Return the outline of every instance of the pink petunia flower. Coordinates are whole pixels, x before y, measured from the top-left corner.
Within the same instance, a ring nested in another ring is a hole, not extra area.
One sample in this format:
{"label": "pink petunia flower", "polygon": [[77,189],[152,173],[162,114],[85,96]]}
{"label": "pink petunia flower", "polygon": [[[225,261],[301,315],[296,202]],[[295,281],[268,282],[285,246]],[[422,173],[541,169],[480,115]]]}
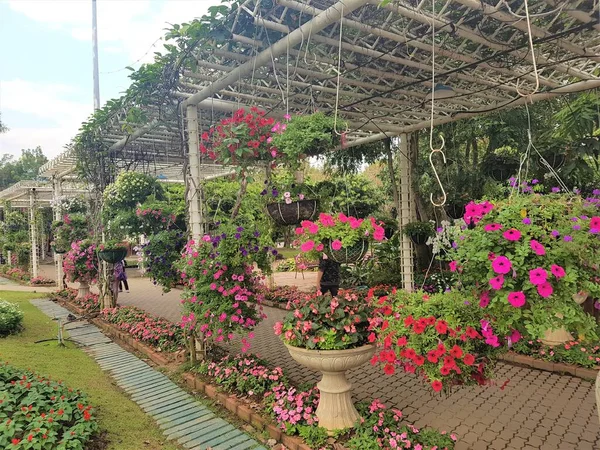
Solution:
{"label": "pink petunia flower", "polygon": [[553,288],[551,284],[548,282],[543,283],[537,286],[537,290],[539,295],[544,298],[547,298],[551,296],[553,292]]}
{"label": "pink petunia flower", "polygon": [[510,241],[518,241],[521,237],[521,232],[518,230],[513,228],[504,232],[503,235],[504,238]]}
{"label": "pink petunia flower", "polygon": [[338,251],[336,250],[340,250],[342,248],[342,244],[341,241],[336,239],[331,244],[332,249]]}
{"label": "pink petunia flower", "polygon": [[305,242],[301,245],[301,251],[303,252],[307,252],[311,251],[314,247],[315,244],[314,241],[310,240]]}
{"label": "pink petunia flower", "polygon": [[551,264],[551,273],[557,278],[561,278],[565,276],[566,274],[565,270],[561,266],[553,264],[552,266]]}
{"label": "pink petunia flower", "polygon": [[488,306],[490,301],[490,298],[489,291],[484,291],[480,294],[479,298],[480,298],[479,306],[482,308],[484,308]]}
{"label": "pink petunia flower", "polygon": [[500,230],[501,228],[502,230],[502,225],[498,223],[492,223],[484,226],[484,230],[487,232],[491,232]]}
{"label": "pink petunia flower", "polygon": [[324,245],[321,243],[317,245],[315,249],[316,251],[320,252],[324,249]]}
{"label": "pink petunia flower", "polygon": [[530,282],[534,285],[538,286],[546,282],[548,274],[547,274],[546,270],[540,267],[538,267],[538,268],[530,270],[529,273]]}
{"label": "pink petunia flower", "polygon": [[457,271],[458,263],[457,261],[451,261],[449,264],[450,271],[455,272]]}
{"label": "pink petunia flower", "polygon": [[501,289],[504,283],[504,276],[502,275],[497,275],[499,276],[493,278],[489,280],[489,283],[492,288],[492,289],[497,290]]}
{"label": "pink petunia flower", "polygon": [[498,256],[493,260],[492,264],[492,268],[496,274],[505,274],[509,273],[512,267],[512,263],[507,257],[503,256]]}
{"label": "pink petunia flower", "polygon": [[545,255],[545,249],[543,245],[541,244],[536,240],[532,239],[530,242],[530,246],[533,251],[539,256],[541,256]]}
{"label": "pink petunia flower", "polygon": [[522,291],[518,291],[516,292],[510,292],[508,295],[508,302],[514,307],[520,308],[521,307],[525,305],[526,299],[525,295]]}

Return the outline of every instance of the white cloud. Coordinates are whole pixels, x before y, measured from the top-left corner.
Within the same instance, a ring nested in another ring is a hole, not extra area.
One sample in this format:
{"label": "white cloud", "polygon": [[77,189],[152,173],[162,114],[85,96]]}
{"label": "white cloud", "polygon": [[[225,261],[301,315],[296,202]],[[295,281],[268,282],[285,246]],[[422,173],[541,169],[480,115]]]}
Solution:
{"label": "white cloud", "polygon": [[[206,13],[209,6],[219,4],[219,0],[167,0],[163,2],[152,2],[148,0],[98,0],[97,5],[99,46],[107,45],[111,52],[118,48],[133,62],[141,58],[143,63],[153,60],[153,52],[162,48],[161,43],[156,41],[163,36],[169,24],[187,22]],[[62,30],[78,40],[89,41],[92,35],[91,22],[91,1],[77,0],[9,0],[9,4],[12,9],[25,15],[31,19],[44,24],[50,28]],[[102,67],[102,60],[100,71],[114,70],[118,68]],[[156,42],[155,49],[151,46]]]}
{"label": "white cloud", "polygon": [[[63,148],[76,134],[81,124],[93,111],[91,99],[85,102],[81,100],[87,96],[72,86],[63,84],[26,81],[19,79],[4,81],[0,81],[0,109],[2,113],[2,120],[9,128],[8,132],[0,135],[0,154],[8,153],[18,156],[22,148],[33,148],[40,145],[47,156],[54,156],[61,152]],[[25,115],[29,118],[26,126],[15,126],[10,123],[12,114]],[[36,121],[41,124],[34,127]]]}

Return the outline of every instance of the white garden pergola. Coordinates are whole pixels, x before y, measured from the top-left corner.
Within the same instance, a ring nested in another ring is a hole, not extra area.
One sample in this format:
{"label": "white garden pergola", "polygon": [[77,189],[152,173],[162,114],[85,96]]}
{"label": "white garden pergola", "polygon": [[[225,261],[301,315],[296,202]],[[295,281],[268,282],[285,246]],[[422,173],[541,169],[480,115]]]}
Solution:
{"label": "white garden pergola", "polygon": [[[62,195],[71,196],[69,197],[86,195],[89,191],[84,183],[73,181],[58,186],[59,192],[57,196],[57,188],[55,183],[47,181],[25,180],[27,181],[20,181],[4,190],[0,191],[0,208],[27,208],[29,212],[30,243],[31,245],[31,273],[33,277],[37,277],[39,273],[38,244],[40,237],[35,213],[38,208],[48,207],[52,207],[53,203]],[[55,258],[60,256],[60,275],[57,281],[62,289],[62,255],[55,255]],[[45,246],[41,246],[41,253],[42,260],[45,256]],[[55,207],[55,220],[60,219],[60,212],[57,216]],[[10,255],[8,255],[8,260],[10,263]]]}
{"label": "white garden pergola", "polygon": [[[202,209],[198,190],[203,172],[199,147],[203,130],[240,107],[258,106],[279,119],[286,114],[324,111],[346,122],[349,128],[335,131],[346,134],[348,147],[394,137],[400,144],[400,227],[413,220],[408,145],[410,133],[431,128],[431,151],[440,150],[434,127],[438,125],[577,92],[600,87],[600,11],[595,0],[431,0],[302,0],[245,0],[225,14],[210,34],[184,57],[193,64],[183,65],[177,81],[169,85],[169,95],[154,105],[143,105],[146,119],[142,125],[123,127],[126,111],[102,132],[111,149],[126,155],[152,155],[156,158],[177,158],[186,165],[190,226],[194,239],[202,234]],[[405,237],[401,246],[404,288],[412,288],[412,254],[410,240]]]}

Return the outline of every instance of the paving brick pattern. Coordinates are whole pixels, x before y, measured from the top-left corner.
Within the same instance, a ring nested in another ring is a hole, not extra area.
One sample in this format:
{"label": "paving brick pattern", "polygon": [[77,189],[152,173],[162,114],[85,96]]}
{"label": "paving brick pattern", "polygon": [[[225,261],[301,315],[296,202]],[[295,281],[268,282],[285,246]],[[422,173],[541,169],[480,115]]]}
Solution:
{"label": "paving brick pattern", "polygon": [[[500,363],[497,372],[497,385],[488,387],[470,387],[459,389],[447,398],[436,395],[413,374],[397,373],[392,376],[385,376],[381,369],[365,365],[348,376],[355,386],[354,393],[356,399],[367,401],[378,398],[388,405],[400,408],[408,420],[419,426],[431,426],[444,430],[456,432],[459,437],[458,450],[600,450],[600,426],[596,409],[594,388],[591,382],[566,375],[562,375]],[[265,311],[268,317],[257,327],[251,351],[282,367],[293,381],[299,383],[316,383],[319,375],[300,366],[291,359],[284,346],[272,331],[273,324],[284,316],[284,311],[266,307]],[[131,293],[121,295],[118,303],[122,305],[134,305],[173,321],[178,321],[180,314],[180,290],[164,294],[146,279],[131,279]],[[276,284],[295,284],[305,288],[314,285],[314,273],[305,273],[305,279],[289,274],[276,274]],[[509,380],[504,390],[499,387]],[[233,344],[233,351],[240,347]]]}

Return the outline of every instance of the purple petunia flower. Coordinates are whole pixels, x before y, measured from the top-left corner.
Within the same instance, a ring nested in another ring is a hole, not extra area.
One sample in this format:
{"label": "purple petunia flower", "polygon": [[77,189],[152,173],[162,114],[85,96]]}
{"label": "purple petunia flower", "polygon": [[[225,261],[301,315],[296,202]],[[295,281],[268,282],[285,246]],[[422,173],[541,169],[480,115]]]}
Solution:
{"label": "purple petunia flower", "polygon": [[592,192],[593,195],[595,196],[599,196],[600,194],[600,189],[594,189]]}
{"label": "purple petunia flower", "polygon": [[256,237],[259,237],[260,236],[260,232],[256,231],[252,234]]}
{"label": "purple petunia flower", "polygon": [[531,223],[531,219],[530,219],[526,217],[526,219],[525,217],[522,221],[523,224],[530,225]]}
{"label": "purple petunia flower", "polygon": [[564,241],[569,242],[573,240],[572,236],[568,235],[567,235],[563,237]]}
{"label": "purple petunia flower", "polygon": [[557,237],[560,236],[560,232],[556,231],[558,230],[553,230],[551,233],[551,234],[553,237]]}
{"label": "purple petunia flower", "polygon": [[535,179],[534,178],[531,182],[531,184],[532,184],[534,185],[539,183],[539,180]]}
{"label": "purple petunia flower", "polygon": [[241,238],[241,234],[240,233],[236,233],[235,236],[236,239],[240,239]]}
{"label": "purple petunia flower", "polygon": [[558,187],[552,187],[551,191],[554,193],[558,193],[560,192],[560,188]]}
{"label": "purple petunia flower", "polygon": [[575,225],[571,228],[573,228],[573,230],[580,230],[581,228],[581,226],[579,225]]}
{"label": "purple petunia flower", "polygon": [[244,231],[244,228],[240,226],[241,227],[237,227],[236,231],[240,232]]}

